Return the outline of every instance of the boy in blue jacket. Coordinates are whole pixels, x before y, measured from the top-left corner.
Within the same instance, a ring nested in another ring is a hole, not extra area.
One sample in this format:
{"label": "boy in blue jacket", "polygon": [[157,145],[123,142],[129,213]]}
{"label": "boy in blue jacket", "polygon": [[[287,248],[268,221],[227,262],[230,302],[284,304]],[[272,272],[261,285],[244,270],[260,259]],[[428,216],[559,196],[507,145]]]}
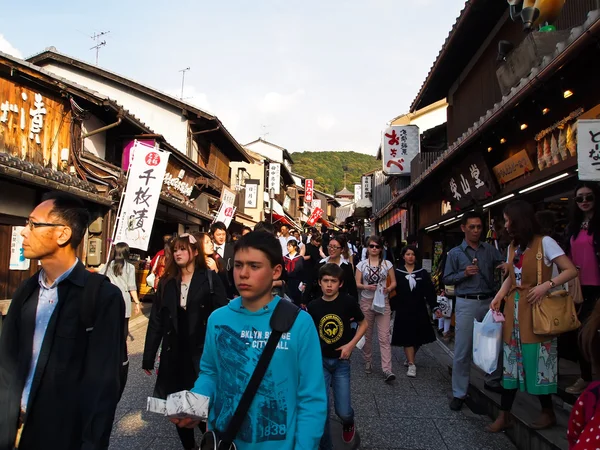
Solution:
{"label": "boy in blue jacket", "polygon": [[[222,432],[226,429],[256,366],[271,331],[270,318],[279,301],[287,301],[271,294],[273,280],[280,277],[283,263],[280,245],[275,236],[262,232],[253,232],[244,236],[237,242],[234,252],[234,280],[240,295],[226,306],[215,311],[209,318],[204,350],[200,365],[200,373],[192,391],[211,398],[207,428]],[[306,312],[300,311],[291,330],[283,334],[249,411],[234,442],[239,450],[317,450],[324,429],[327,412],[327,402],[324,378],[314,375],[322,371],[321,353],[319,339],[311,318]],[[178,426],[194,427],[197,423],[186,420],[180,420]]]}

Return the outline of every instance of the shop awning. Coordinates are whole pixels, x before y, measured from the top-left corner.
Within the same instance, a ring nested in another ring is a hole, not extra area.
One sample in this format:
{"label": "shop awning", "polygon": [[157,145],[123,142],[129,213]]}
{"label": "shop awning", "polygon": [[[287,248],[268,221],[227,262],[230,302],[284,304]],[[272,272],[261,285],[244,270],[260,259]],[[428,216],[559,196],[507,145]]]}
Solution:
{"label": "shop awning", "polygon": [[[279,222],[282,224],[286,224],[296,229],[301,230],[297,223],[290,216],[286,214],[280,203],[273,199],[273,222]],[[270,212],[267,209],[266,212]]]}

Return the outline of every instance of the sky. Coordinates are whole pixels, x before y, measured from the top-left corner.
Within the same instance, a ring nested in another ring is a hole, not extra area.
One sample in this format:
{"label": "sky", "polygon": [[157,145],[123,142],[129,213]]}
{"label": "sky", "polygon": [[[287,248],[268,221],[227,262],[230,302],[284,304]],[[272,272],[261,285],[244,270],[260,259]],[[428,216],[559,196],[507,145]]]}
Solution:
{"label": "sky", "polygon": [[261,137],[291,151],[349,150],[371,154],[376,154],[382,130],[391,119],[408,111],[464,4],[465,0],[232,0],[228,1],[182,0],[171,2],[151,0],[106,0],[98,3],[31,0],[27,2],[0,0],[0,50],[26,58],[54,45],[60,52],[91,63],[95,62],[93,33],[109,31],[99,55],[99,66],[179,97],[181,93],[181,70],[190,67],[185,74],[184,99],[217,116],[240,143],[244,144]]}

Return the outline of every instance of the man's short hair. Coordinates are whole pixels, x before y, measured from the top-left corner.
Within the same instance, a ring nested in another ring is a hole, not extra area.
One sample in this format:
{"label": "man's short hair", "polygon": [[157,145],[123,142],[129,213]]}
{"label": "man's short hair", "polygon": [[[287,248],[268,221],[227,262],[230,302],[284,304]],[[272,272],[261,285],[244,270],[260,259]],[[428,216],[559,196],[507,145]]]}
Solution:
{"label": "man's short hair", "polygon": [[217,230],[222,230],[226,232],[227,232],[227,228],[225,224],[224,223],[219,221],[212,224],[210,228],[210,233],[213,234]]}
{"label": "man's short hair", "polygon": [[271,265],[271,267],[275,267],[277,265],[283,265],[283,257],[280,242],[273,234],[262,231],[254,231],[241,237],[236,243],[234,249],[234,258],[239,250],[254,249],[259,250],[265,254]]}
{"label": "man's short hair", "polygon": [[247,232],[251,232],[253,231],[252,228],[251,228],[248,226],[243,226],[242,231],[242,232],[247,231]]}
{"label": "man's short hair", "polygon": [[50,214],[55,216],[62,222],[71,228],[71,235],[70,244],[72,248],[77,248],[85,235],[88,226],[90,222],[90,215],[84,202],[79,198],[71,194],[55,191],[45,194],[42,198],[42,202],[49,201],[53,201],[53,207]]}
{"label": "man's short hair", "polygon": [[266,221],[260,221],[255,225],[254,230],[256,232],[265,232],[269,233],[273,235],[275,234],[275,229],[274,225]]}
{"label": "man's short hair", "polygon": [[330,276],[339,280],[341,284],[344,280],[344,273],[342,268],[336,264],[332,263],[328,263],[324,265],[319,269],[319,282],[326,276]]}
{"label": "man's short hair", "polygon": [[479,212],[475,211],[471,211],[466,213],[465,213],[461,220],[461,224],[463,225],[467,225],[468,220],[473,219],[478,219],[482,221],[483,224],[483,219],[481,214]]}

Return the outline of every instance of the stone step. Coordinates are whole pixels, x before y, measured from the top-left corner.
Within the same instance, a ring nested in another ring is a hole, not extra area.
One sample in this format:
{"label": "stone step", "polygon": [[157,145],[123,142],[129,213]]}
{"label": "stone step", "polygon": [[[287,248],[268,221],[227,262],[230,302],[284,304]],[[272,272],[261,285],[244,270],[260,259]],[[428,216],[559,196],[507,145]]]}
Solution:
{"label": "stone step", "polygon": [[[521,450],[568,450],[568,442],[566,436],[568,421],[572,405],[566,403],[558,396],[553,396],[557,418],[557,425],[551,429],[543,430],[534,430],[528,425],[536,420],[540,412],[540,405],[538,399],[534,396],[518,392],[512,411],[515,421],[515,426],[505,432],[514,444]],[[470,379],[469,395],[465,403],[474,413],[488,416],[495,419],[499,413],[500,395],[484,389],[484,373],[473,366]],[[432,345],[432,352],[440,364],[448,369],[450,375],[452,371],[452,353],[443,343],[438,341],[437,349]]]}

